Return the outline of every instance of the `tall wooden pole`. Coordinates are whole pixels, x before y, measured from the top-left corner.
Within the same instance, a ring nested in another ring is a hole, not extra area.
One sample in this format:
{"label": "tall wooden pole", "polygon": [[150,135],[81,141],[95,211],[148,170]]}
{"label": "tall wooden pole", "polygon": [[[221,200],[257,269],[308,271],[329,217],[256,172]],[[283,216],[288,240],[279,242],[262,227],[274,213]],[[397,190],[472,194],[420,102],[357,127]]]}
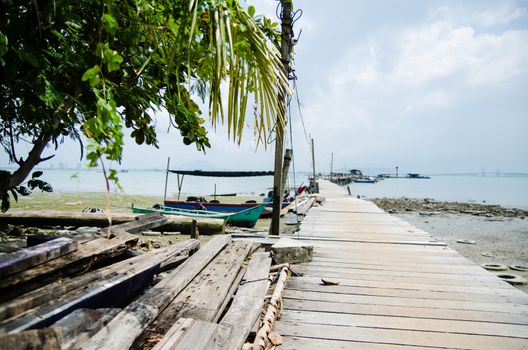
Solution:
{"label": "tall wooden pole", "polygon": [[[277,117],[276,128],[275,153],[274,170],[273,201],[273,207],[272,220],[270,230],[270,235],[279,235],[280,221],[280,216],[282,197],[282,187],[281,189],[282,175],[283,148],[284,138],[284,127],[287,120],[286,116],[287,112],[286,90],[281,89],[279,92],[279,102],[285,119],[282,123]],[[283,63],[284,74],[288,77],[290,68],[289,65],[289,60],[292,44],[292,0],[281,0],[281,5],[282,9],[281,14],[281,59]]]}
{"label": "tall wooden pole", "polygon": [[168,178],[170,163],[170,157],[168,157],[166,171],[165,183],[164,196],[164,201],[166,200],[167,190],[168,182]]}
{"label": "tall wooden pole", "polygon": [[312,189],[316,191],[317,194],[319,192],[316,180],[315,162],[314,147],[314,141],[312,137],[311,142],[312,161],[313,179]]}
{"label": "tall wooden pole", "polygon": [[330,179],[332,182],[333,176],[333,151],[331,154],[330,172]]}

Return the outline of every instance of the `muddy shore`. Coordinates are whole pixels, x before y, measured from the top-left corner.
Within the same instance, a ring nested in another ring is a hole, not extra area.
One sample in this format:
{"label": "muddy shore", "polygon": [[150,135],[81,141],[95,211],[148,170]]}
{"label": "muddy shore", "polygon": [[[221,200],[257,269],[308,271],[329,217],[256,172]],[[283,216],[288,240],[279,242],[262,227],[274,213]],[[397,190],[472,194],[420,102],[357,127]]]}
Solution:
{"label": "muddy shore", "polygon": [[[419,228],[431,233],[435,238],[446,243],[450,247],[456,250],[462,255],[478,265],[491,263],[495,264],[528,266],[528,211],[517,209],[505,208],[494,205],[485,205],[473,203],[460,203],[435,201],[431,199],[388,199],[384,198],[371,200],[386,211],[395,215]],[[518,275],[528,279],[528,272],[509,269],[501,272]],[[467,244],[456,242],[460,240],[472,240],[476,244]],[[528,285],[519,285],[518,288],[528,293]],[[495,274],[502,273],[490,271]]]}

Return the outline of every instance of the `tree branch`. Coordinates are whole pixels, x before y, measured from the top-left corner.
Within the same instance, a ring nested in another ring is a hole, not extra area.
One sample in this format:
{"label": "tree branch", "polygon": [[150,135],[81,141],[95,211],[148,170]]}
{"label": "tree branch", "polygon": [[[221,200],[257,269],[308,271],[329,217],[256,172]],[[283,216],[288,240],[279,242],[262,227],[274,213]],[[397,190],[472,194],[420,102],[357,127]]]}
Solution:
{"label": "tree branch", "polygon": [[23,165],[21,164],[22,160],[18,160],[16,154],[15,150],[14,141],[13,131],[12,120],[10,123],[10,135],[11,151],[11,155],[13,160],[20,166]]}

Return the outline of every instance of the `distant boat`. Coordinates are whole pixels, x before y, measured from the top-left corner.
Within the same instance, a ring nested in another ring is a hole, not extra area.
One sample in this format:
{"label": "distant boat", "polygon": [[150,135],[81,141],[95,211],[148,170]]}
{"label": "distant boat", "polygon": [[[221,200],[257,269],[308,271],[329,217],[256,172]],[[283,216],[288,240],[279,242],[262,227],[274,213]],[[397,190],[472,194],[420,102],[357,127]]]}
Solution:
{"label": "distant boat", "polygon": [[357,178],[353,180],[355,184],[356,183],[376,183],[378,180],[376,178],[370,177],[360,177],[362,178]]}
{"label": "distant boat", "polygon": [[407,176],[407,178],[416,179],[430,179],[430,176],[421,175],[417,173],[408,173]]}
{"label": "distant boat", "polygon": [[251,228],[254,227],[261,214],[264,209],[264,205],[261,204],[256,206],[251,207],[235,213],[226,213],[212,212],[205,210],[190,210],[174,208],[169,207],[157,204],[152,208],[141,208],[132,206],[132,212],[135,213],[147,214],[154,213],[159,213],[169,215],[178,215],[197,218],[212,218],[225,220],[227,224],[234,226]]}

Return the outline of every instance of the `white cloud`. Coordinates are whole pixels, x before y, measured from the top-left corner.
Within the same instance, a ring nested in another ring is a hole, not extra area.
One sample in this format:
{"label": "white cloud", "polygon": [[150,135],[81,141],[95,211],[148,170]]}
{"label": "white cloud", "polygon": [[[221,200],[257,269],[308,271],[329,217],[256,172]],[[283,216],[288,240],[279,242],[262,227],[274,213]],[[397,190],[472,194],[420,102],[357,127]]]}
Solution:
{"label": "white cloud", "polygon": [[500,3],[496,6],[492,8],[484,10],[484,11],[477,13],[475,17],[478,23],[482,25],[487,27],[491,27],[501,25],[506,25],[516,20],[527,17],[528,12],[526,8],[516,7],[514,3],[504,1]]}
{"label": "white cloud", "polygon": [[526,73],[528,65],[528,30],[508,31],[498,34],[477,34],[472,27],[453,27],[449,22],[440,22],[407,31],[403,36],[400,42],[401,51],[396,64],[393,78],[409,84],[422,85],[437,79],[448,78],[455,78],[464,80],[468,84],[478,84],[497,83],[509,79],[513,76]]}
{"label": "white cloud", "polygon": [[520,5],[518,0],[501,0],[499,1],[489,1],[457,2],[435,8],[431,12],[429,19],[431,21],[438,21],[449,20],[462,25],[469,25],[487,28],[488,29],[496,27],[505,26],[522,19],[528,17],[528,10]]}

